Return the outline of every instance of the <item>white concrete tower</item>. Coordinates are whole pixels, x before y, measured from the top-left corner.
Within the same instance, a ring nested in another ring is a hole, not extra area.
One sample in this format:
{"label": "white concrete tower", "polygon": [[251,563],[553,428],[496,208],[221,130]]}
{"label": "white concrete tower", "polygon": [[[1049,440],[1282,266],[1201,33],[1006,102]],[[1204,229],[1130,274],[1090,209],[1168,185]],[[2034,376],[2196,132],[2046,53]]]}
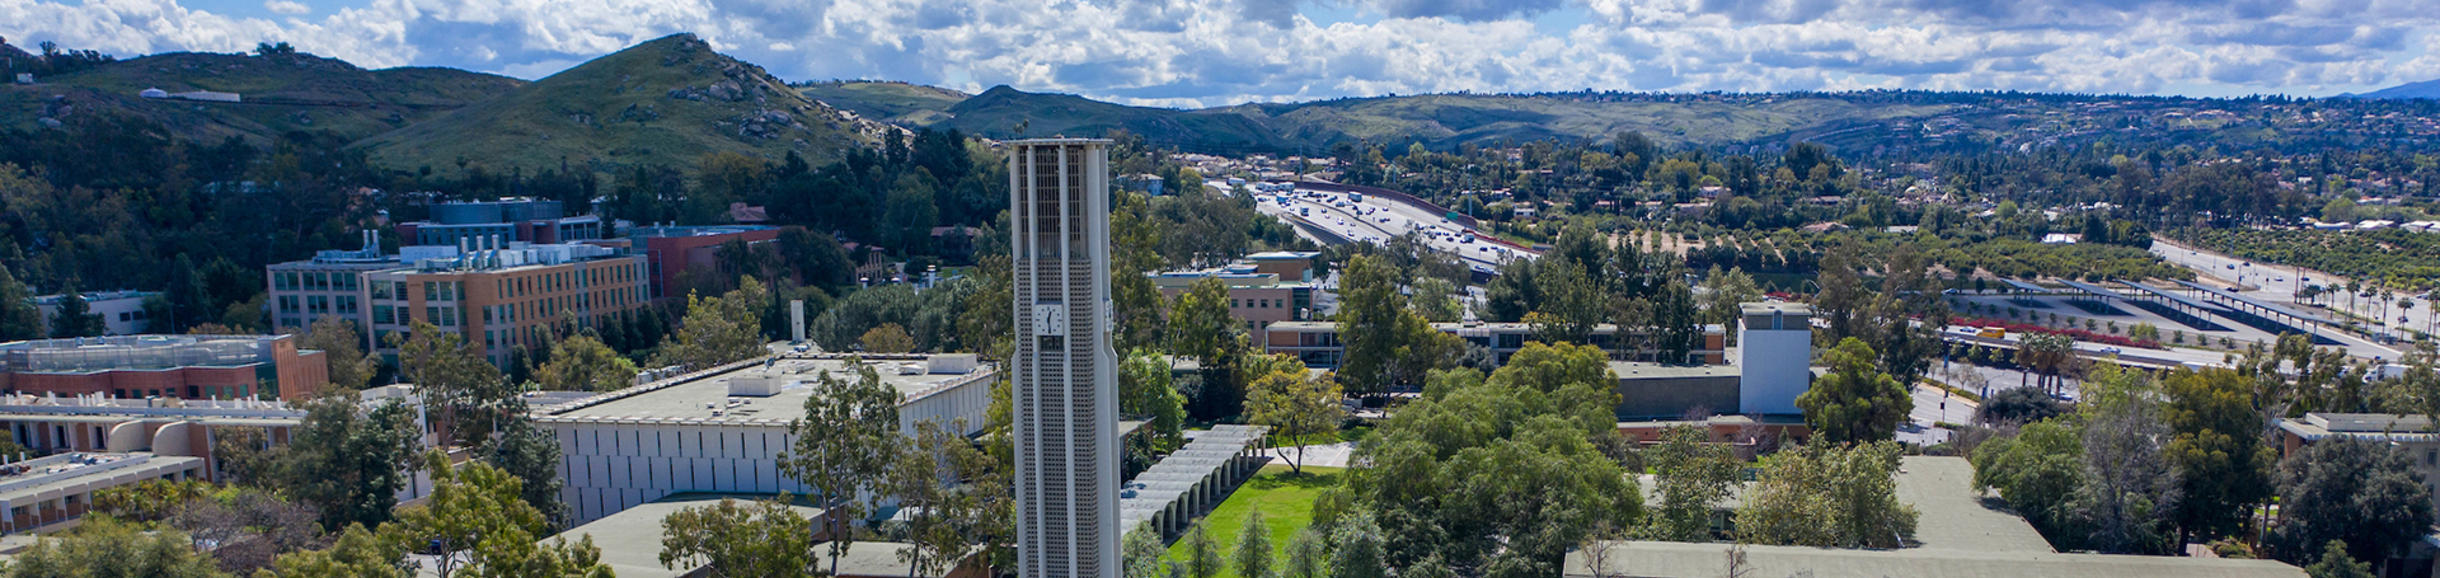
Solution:
{"label": "white concrete tower", "polygon": [[1017,536],[1020,574],[1030,578],[1117,577],[1120,565],[1118,410],[1110,312],[1108,139],[1057,139],[1009,141],[1012,202],[1010,225],[1016,340],[1010,363],[1014,411]]}
{"label": "white concrete tower", "polygon": [[1812,343],[1811,308],[1802,303],[1757,302],[1741,304],[1738,342],[1735,348],[1735,361],[1740,367],[1740,414],[1801,414],[1794,401],[1810,387]]}

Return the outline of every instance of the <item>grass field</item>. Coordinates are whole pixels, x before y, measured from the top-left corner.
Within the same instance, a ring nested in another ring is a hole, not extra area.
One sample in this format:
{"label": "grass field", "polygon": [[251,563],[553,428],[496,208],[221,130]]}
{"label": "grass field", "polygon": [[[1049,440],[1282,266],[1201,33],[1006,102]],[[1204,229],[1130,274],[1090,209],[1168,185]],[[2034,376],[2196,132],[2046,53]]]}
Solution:
{"label": "grass field", "polygon": [[[1272,465],[1266,467],[1205,517],[1206,530],[1221,547],[1224,560],[1236,543],[1238,534],[1251,512],[1259,510],[1263,513],[1276,559],[1284,558],[1285,549],[1291,537],[1311,522],[1311,506],[1321,491],[1344,484],[1342,468],[1306,467],[1302,475],[1292,475],[1286,465]],[[1183,559],[1182,543],[1171,547],[1168,558],[1174,561]],[[1236,578],[1233,568],[1220,574],[1219,578]]]}

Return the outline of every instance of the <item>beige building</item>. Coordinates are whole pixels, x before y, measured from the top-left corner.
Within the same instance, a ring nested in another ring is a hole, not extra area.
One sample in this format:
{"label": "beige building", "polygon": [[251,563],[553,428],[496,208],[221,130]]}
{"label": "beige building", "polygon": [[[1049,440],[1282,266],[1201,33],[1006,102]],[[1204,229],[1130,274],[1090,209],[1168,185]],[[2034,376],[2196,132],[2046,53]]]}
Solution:
{"label": "beige building", "polygon": [[542,343],[542,334],[550,326],[570,319],[580,326],[590,326],[606,315],[639,309],[650,302],[650,281],[644,256],[616,254],[611,248],[589,244],[521,245],[505,249],[472,249],[456,255],[407,260],[410,266],[363,274],[370,329],[369,350],[395,356],[389,336],[406,332],[414,321],[428,322],[442,329],[461,333],[496,365],[508,364],[513,347]]}

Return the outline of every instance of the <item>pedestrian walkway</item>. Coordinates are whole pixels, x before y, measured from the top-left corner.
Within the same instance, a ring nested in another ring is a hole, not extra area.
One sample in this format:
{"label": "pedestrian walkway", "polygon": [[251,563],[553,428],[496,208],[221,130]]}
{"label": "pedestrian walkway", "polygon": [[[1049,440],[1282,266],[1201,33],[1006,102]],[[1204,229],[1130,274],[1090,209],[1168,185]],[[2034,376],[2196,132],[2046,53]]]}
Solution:
{"label": "pedestrian walkway", "polygon": [[1266,426],[1221,425],[1194,434],[1185,446],[1165,457],[1123,485],[1119,500],[1120,527],[1132,531],[1140,526],[1155,530],[1164,541],[1183,530],[1192,519],[1220,503],[1240,484],[1254,475],[1267,459],[1260,447],[1267,432]]}

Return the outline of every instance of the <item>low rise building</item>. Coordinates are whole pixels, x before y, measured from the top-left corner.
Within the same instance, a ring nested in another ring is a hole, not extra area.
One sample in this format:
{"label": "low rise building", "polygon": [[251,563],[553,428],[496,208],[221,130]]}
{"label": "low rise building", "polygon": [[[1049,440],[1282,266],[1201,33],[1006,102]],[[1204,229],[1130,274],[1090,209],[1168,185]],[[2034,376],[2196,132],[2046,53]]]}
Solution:
{"label": "low rise building", "polygon": [[755,225],[675,226],[636,226],[627,230],[627,236],[648,259],[652,294],[661,298],[684,298],[680,277],[689,271],[707,272],[717,270],[719,263],[718,249],[727,243],[736,242],[751,245],[775,241],[780,231],[777,227]]}
{"label": "low rise building", "polygon": [[139,335],[26,341],[0,344],[0,393],[69,396],[100,394],[121,398],[158,397],[192,399],[298,399],[328,384],[328,367],[321,351],[298,349],[291,335]]}
{"label": "low rise building", "polygon": [[2419,415],[2309,412],[2300,418],[2277,420],[2281,455],[2289,455],[2307,445],[2334,438],[2349,438],[2385,444],[2398,449],[2408,456],[2427,487],[2436,497],[2440,497],[2440,431],[2435,431],[2430,417]]}
{"label": "low rise building", "polygon": [[1216,279],[1227,287],[1229,308],[1232,318],[1242,322],[1256,348],[1269,344],[1270,328],[1274,323],[1312,320],[1316,315],[1316,286],[1310,280],[1310,260],[1301,269],[1291,263],[1271,262],[1244,262],[1211,269],[1146,274],[1165,298],[1174,299],[1205,279]]}
{"label": "low rise building", "polygon": [[[1288,321],[1268,324],[1260,341],[1267,353],[1294,355],[1313,368],[1336,368],[1344,353],[1344,344],[1339,340],[1337,323],[1320,321]],[[1503,364],[1527,343],[1536,341],[1534,327],[1527,323],[1505,322],[1464,322],[1460,323],[1433,323],[1432,327],[1441,332],[1459,336],[1472,345],[1488,348]],[[1649,348],[1647,336],[1639,332],[1628,332],[1625,339],[1620,339],[1620,330],[1613,324],[1598,324],[1594,329],[1588,344],[1609,351],[1613,360],[1655,362],[1660,355],[1659,351]],[[1689,362],[1713,365],[1727,363],[1725,352],[1725,333],[1719,326],[1705,326],[1698,347],[1689,352]]]}
{"label": "low rise building", "polygon": [[166,456],[147,453],[96,453],[76,452],[0,464],[0,510],[7,514],[0,517],[0,534],[12,534],[79,519],[91,509],[95,492],[156,479],[174,481],[201,477],[205,460],[193,457]]}
{"label": "low rise building", "polygon": [[898,412],[902,431],[911,434],[916,423],[964,424],[960,434],[973,435],[983,427],[996,370],[971,354],[915,356],[869,356],[793,355],[740,362],[564,403],[536,408],[535,420],[559,441],[563,500],[573,523],[586,523],[675,494],[695,492],[769,494],[783,492],[803,495],[812,489],[783,473],[778,457],[796,442],[788,426],[803,415],[803,406],[822,377],[857,379],[859,370],[871,369],[903,396]]}
{"label": "low rise building", "polygon": [[[144,304],[149,298],[160,297],[163,293],[131,290],[80,292],[89,313],[101,317],[105,325],[105,335],[127,335],[145,333],[151,330],[151,323]],[[39,310],[46,328],[54,325],[65,300],[65,295],[54,294],[34,297],[33,301]]]}
{"label": "low rise building", "polygon": [[[94,492],[147,481],[196,479],[224,481],[213,453],[228,445],[222,436],[231,436],[268,448],[289,444],[307,412],[279,401],[235,400],[121,399],[99,394],[65,397],[50,395],[0,394],[0,426],[32,452],[26,455],[0,456],[0,512],[0,534],[32,530],[77,519],[92,505]],[[418,402],[410,386],[388,386],[363,391],[358,398],[367,410],[395,399],[414,406]],[[401,501],[420,499],[432,490],[428,473],[417,472],[394,497]],[[428,429],[419,441],[427,445],[433,440]]]}
{"label": "low rise building", "polygon": [[512,198],[495,201],[442,203],[429,206],[430,214],[427,220],[395,224],[396,231],[405,243],[417,245],[456,245],[462,240],[496,237],[513,241],[537,244],[553,244],[606,238],[607,225],[599,217],[590,215],[566,216],[561,201],[524,198]]}
{"label": "low rise building", "polygon": [[1916,576],[1968,576],[1996,578],[2074,576],[2141,576],[2153,578],[2304,578],[2302,569],[2278,561],[2058,552],[2025,520],[1972,489],[1972,466],[1962,457],[1904,456],[1894,479],[1896,500],[1920,513],[1914,536],[1901,548],[1866,550],[1791,546],[1735,545],[1725,542],[1599,541],[1567,553],[1562,567],[1566,577],[1709,577],[1721,575],[1729,560],[1739,560],[1737,575],[1848,577]]}

